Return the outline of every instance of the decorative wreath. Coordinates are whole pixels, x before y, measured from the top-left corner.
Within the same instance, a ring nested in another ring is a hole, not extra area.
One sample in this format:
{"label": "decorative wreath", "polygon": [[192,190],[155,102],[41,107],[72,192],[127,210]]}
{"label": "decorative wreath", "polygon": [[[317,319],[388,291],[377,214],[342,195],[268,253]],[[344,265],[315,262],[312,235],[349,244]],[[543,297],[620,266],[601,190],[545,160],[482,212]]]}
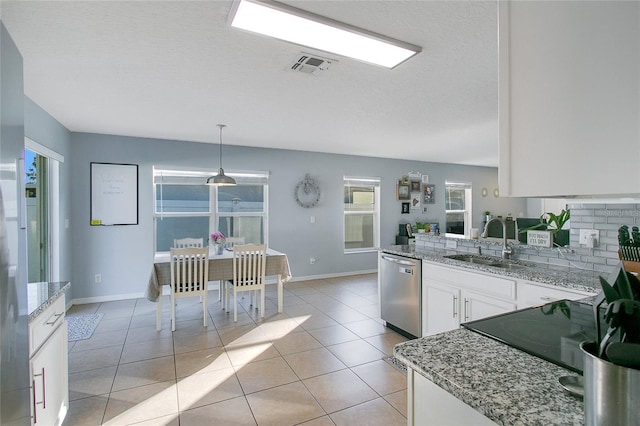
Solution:
{"label": "decorative wreath", "polygon": [[297,184],[295,188],[294,194],[297,204],[304,208],[311,208],[316,206],[320,199],[320,189],[311,178],[309,174],[306,174],[304,179]]}

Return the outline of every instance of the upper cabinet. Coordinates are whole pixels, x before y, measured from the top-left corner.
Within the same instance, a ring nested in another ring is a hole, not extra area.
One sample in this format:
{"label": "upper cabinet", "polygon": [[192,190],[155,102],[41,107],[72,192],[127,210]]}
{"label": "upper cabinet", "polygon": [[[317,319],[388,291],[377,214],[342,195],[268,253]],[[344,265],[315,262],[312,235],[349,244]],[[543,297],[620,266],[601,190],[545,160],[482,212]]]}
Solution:
{"label": "upper cabinet", "polygon": [[577,2],[499,1],[500,156],[499,169],[500,195],[507,196],[550,197],[581,195],[623,195],[640,193],[640,2],[609,1]]}

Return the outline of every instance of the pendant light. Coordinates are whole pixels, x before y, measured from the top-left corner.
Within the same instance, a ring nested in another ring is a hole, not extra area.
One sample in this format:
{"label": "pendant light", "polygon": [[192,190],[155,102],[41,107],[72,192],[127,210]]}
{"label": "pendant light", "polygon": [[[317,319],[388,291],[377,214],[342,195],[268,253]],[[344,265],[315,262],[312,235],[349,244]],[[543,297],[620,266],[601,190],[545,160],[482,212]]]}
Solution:
{"label": "pendant light", "polygon": [[231,177],[225,175],[222,166],[222,134],[223,128],[227,126],[224,124],[218,124],[217,126],[220,130],[220,142],[219,146],[220,151],[219,155],[220,165],[218,173],[216,176],[210,176],[207,180],[205,184],[215,186],[225,186],[236,185],[236,181]]}

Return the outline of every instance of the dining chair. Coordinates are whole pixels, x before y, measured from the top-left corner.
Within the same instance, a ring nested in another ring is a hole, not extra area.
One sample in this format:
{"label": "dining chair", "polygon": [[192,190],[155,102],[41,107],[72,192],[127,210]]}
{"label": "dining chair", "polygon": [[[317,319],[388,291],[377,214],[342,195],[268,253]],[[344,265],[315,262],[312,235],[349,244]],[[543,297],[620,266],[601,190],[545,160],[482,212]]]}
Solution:
{"label": "dining chair", "polygon": [[240,245],[245,244],[245,238],[243,237],[227,237],[225,240],[225,249],[230,248],[231,248],[236,245]]}
{"label": "dining chair", "polygon": [[[245,237],[226,237],[224,245],[224,249],[232,249],[236,245],[245,244]],[[222,302],[223,300],[223,294],[225,289],[224,287],[224,283],[221,279],[219,282],[218,289],[219,301]]]}
{"label": "dining chair", "polygon": [[[234,322],[237,322],[237,296],[239,292],[254,291],[260,291],[261,304],[260,305],[261,317],[264,318],[265,302],[265,276],[266,254],[266,245],[261,245],[250,244],[246,245],[238,245],[233,247],[233,279],[227,282],[225,293],[225,307],[228,312],[229,308],[230,289],[233,288],[234,306]],[[253,303],[254,298],[252,294],[251,302]]]}
{"label": "dining chair", "polygon": [[173,247],[176,248],[185,248],[196,247],[200,248],[204,246],[204,239],[202,238],[183,238],[181,239],[174,239],[174,242]]}
{"label": "dining chair", "polygon": [[171,280],[171,311],[172,331],[175,331],[175,313],[176,299],[196,296],[200,296],[203,306],[203,325],[207,328],[207,310],[208,270],[209,266],[208,257],[209,250],[207,246],[202,248],[183,248],[179,249],[173,248],[170,249],[171,262],[170,264]]}

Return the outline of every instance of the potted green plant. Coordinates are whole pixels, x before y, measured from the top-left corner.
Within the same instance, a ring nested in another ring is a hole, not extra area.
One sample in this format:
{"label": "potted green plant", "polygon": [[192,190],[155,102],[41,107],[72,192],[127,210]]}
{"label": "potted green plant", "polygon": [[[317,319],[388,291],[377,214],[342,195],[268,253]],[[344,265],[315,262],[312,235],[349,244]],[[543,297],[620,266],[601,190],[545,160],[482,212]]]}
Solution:
{"label": "potted green plant", "polygon": [[426,229],[427,223],[419,222],[421,221],[416,221],[415,226],[415,227],[418,231],[418,233],[425,233],[426,231]]}
{"label": "potted green plant", "polygon": [[490,211],[486,211],[484,212],[485,218],[485,222],[489,222],[492,218],[491,212]]}
{"label": "potted green plant", "polygon": [[532,230],[542,230],[551,232],[554,245],[562,247],[569,245],[569,230],[562,229],[566,223],[570,218],[570,210],[562,210],[559,215],[549,212],[543,213],[540,217],[540,223],[524,229],[520,230],[519,233],[523,233]]}

